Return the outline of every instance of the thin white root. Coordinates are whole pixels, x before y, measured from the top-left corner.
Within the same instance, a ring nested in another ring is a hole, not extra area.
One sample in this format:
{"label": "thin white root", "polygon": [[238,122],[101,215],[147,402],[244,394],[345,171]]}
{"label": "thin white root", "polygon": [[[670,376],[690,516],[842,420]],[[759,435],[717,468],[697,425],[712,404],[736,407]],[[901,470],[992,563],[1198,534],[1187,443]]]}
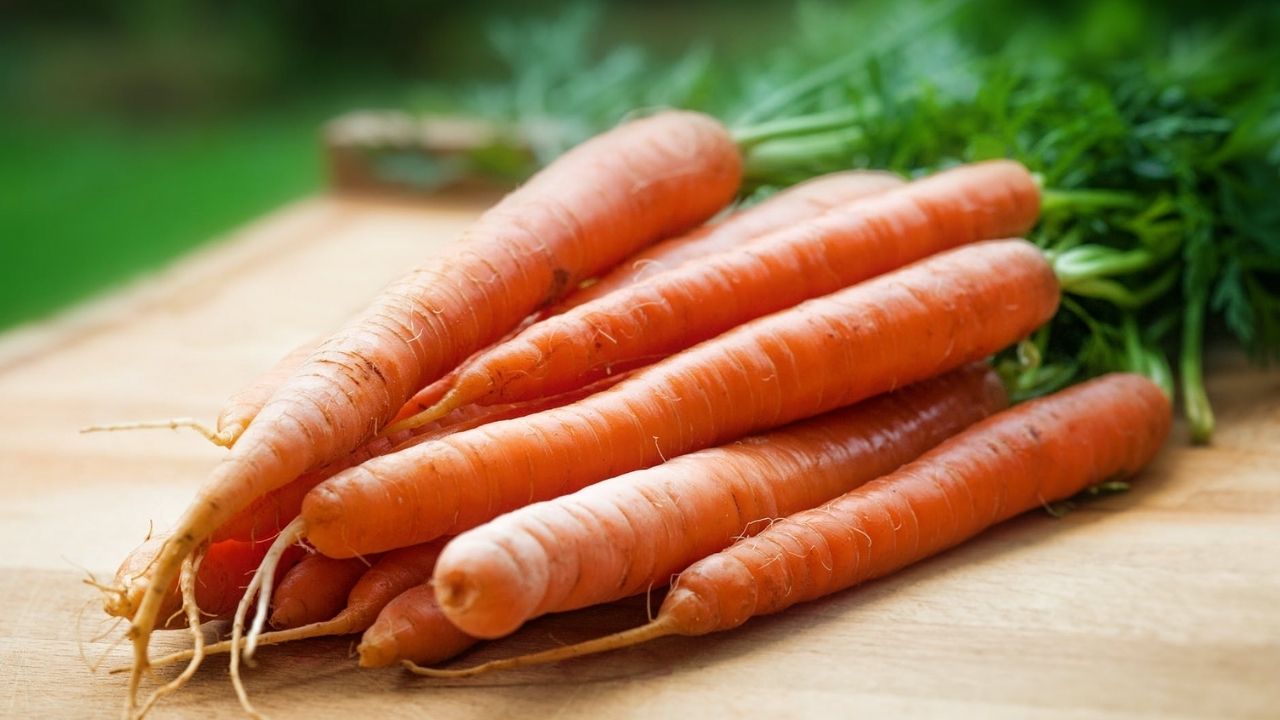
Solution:
{"label": "thin white root", "polygon": [[174,430],[184,428],[194,430],[212,443],[221,447],[230,447],[236,437],[232,434],[227,432],[219,432],[193,418],[175,418],[167,420],[139,421],[88,426],[80,429],[81,433],[111,432],[150,429],[170,429]]}
{"label": "thin white root", "polygon": [[669,635],[680,634],[679,629],[671,617],[659,615],[657,619],[645,625],[576,644],[509,658],[495,660],[469,667],[457,669],[442,669],[422,667],[409,660],[401,660],[402,666],[416,675],[445,679],[465,678],[500,670],[507,670],[552,663],[628,647]]}
{"label": "thin white root", "polygon": [[[318,637],[341,635],[358,632],[363,628],[354,626],[349,616],[341,614],[333,619],[289,629],[263,633],[258,639],[258,646],[268,646]],[[163,667],[189,660],[194,656],[194,650],[190,649],[175,652],[152,660],[152,667]],[[231,651],[232,645],[230,639],[205,646],[204,650],[205,656],[225,653]],[[129,667],[118,667],[107,671],[111,674],[127,672]],[[247,640],[241,639],[239,646],[243,649]]]}
{"label": "thin white root", "polygon": [[144,702],[137,712],[136,719],[141,720],[164,697],[180,689],[194,676],[205,656],[205,639],[200,627],[201,615],[195,595],[195,581],[205,553],[203,546],[183,561],[179,584],[189,628],[193,638],[193,646],[189,663],[177,677],[154,691]]}
{"label": "thin white root", "polygon": [[[271,588],[275,571],[285,550],[299,540],[305,532],[305,521],[301,518],[297,518],[286,526],[272,544],[252,578],[236,610],[232,627],[231,648],[240,648],[248,610],[261,590],[262,599],[257,605],[257,613],[249,637],[244,644],[245,663],[249,664],[269,607]],[[258,718],[262,717],[249,700],[240,673],[241,652],[230,652],[230,673],[233,686],[243,709],[251,717]]]}

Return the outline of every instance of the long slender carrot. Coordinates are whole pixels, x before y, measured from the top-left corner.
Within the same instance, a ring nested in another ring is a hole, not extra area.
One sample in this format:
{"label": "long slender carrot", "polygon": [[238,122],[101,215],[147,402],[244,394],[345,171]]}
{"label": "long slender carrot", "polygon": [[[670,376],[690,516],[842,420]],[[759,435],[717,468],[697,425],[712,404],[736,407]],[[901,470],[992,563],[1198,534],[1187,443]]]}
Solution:
{"label": "long slender carrot", "polygon": [[622,475],[566,496],[522,508],[458,536],[442,553],[432,580],[448,620],[472,636],[491,638],[506,636],[532,617],[612,601],[662,585],[687,565],[765,528],[770,520],[811,508],[892,470],[974,422],[1007,405],[1002,381],[984,364],[975,364],[826,415],[736,443],[685,455],[658,466]]}
{"label": "long slender carrot", "polygon": [[[395,598],[404,592],[429,580],[437,558],[446,540],[441,540],[400,549],[383,554],[359,579],[348,594],[346,606],[335,616],[330,619],[304,626],[264,633],[257,638],[258,645],[270,645],[316,637],[351,634],[364,631],[373,624],[382,610]],[[155,659],[152,665],[162,666],[191,659],[193,650],[184,650]],[[227,653],[233,646],[229,640],[205,647],[205,654]]]}
{"label": "long slender carrot", "polygon": [[368,668],[384,667],[399,661],[408,660],[417,663],[438,663],[456,656],[474,645],[478,640],[460,630],[449,621],[439,606],[434,589],[431,585],[420,585],[406,591],[389,603],[365,632],[357,648],[360,666]]}
{"label": "long slender carrot", "polygon": [[1053,315],[1059,299],[1058,283],[1042,252],[1023,240],[983,242],[932,257],[907,268],[747,324],[640,372],[611,389],[567,406],[457,434],[374,459],[330,478],[306,495],[301,513],[307,539],[322,553],[336,558],[375,552],[462,531],[533,501],[556,497],[628,471],[655,465],[669,458],[843,406],[975,361],[1020,339]]}
{"label": "long slender carrot", "polygon": [[971,242],[1020,234],[1031,227],[1039,212],[1039,189],[1026,169],[1013,161],[995,161],[956,168],[830,211],[740,247],[664,273],[534,325],[466,365],[436,407],[392,426],[400,430],[468,403],[508,402],[573,388],[636,358],[666,355],[716,335],[749,320],[831,292],[939,252]]}
{"label": "long slender carrot", "polygon": [[[746,244],[771,232],[812,217],[839,205],[875,195],[905,184],[902,179],[890,173],[878,171],[847,171],[820,176],[787,189],[753,207],[734,213],[721,222],[705,225],[687,234],[658,242],[632,256],[605,275],[572,292],[560,301],[541,310],[524,323],[522,329],[534,321],[557,315],[617,290],[640,282],[658,272]],[[486,351],[480,351],[446,375],[419,391],[392,420],[392,425],[434,407],[455,382],[460,371]],[[515,330],[493,346],[499,345],[517,334]]]}
{"label": "long slender carrot", "polygon": [[331,619],[342,610],[353,587],[369,568],[371,559],[358,558],[332,559],[316,553],[305,557],[284,575],[272,599],[272,612],[268,622],[275,629],[289,629]]}
{"label": "long slender carrot", "polygon": [[628,377],[628,373],[620,373],[574,391],[525,402],[480,407],[474,406],[460,408],[438,421],[413,429],[376,437],[341,461],[304,474],[297,479],[260,497],[215,532],[213,539],[250,539],[273,536],[299,514],[304,498],[309,491],[325,479],[374,457],[406,449],[420,443],[436,440],[453,433],[475,428],[491,422],[515,418],[568,404],[610,387]]}
{"label": "long slender carrot", "polygon": [[1140,375],[1107,375],[985,419],[895,472],[856,489],[823,506],[797,514],[694,564],[680,575],[651,624],[580,644],[455,671],[416,669],[421,673],[446,678],[554,661],[625,647],[666,635],[700,635],[739,627],[752,617],[774,613],[890,573],[949,548],[1010,517],[1073,494],[1113,476],[1134,474],[1149,462],[1166,439],[1172,419],[1169,400],[1157,385]]}
{"label": "long slender carrot", "polygon": [[126,597],[127,605],[139,605],[129,632],[136,660],[127,691],[128,708],[136,707],[138,685],[148,662],[147,647],[163,595],[185,559],[222,524],[259,496],[349,452],[381,428],[415,391],[444,373],[463,358],[511,329],[532,311],[611,266],[644,245],[696,225],[723,207],[739,188],[742,158],[727,129],[710,117],[688,112],[667,112],[621,126],[572,149],[490,210],[446,254],[395,283],[349,324],[320,346],[261,410],[199,492],[149,572],[152,581],[136,587],[151,589]]}
{"label": "long slender carrot", "polygon": [[878,171],[847,171],[820,176],[788,188],[754,206],[731,214],[721,222],[708,224],[686,234],[656,243],[635,254],[609,272],[540,312],[540,319],[556,315],[625,287],[634,285],[663,271],[727,250],[734,249],[771,232],[808,220],[830,209],[902,186],[905,182],[894,174]]}

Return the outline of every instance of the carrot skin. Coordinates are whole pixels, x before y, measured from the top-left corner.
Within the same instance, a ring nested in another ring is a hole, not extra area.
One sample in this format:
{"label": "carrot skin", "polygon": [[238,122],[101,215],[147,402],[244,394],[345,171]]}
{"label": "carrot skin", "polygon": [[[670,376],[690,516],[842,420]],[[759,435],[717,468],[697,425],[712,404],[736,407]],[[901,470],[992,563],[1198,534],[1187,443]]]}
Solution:
{"label": "carrot skin", "polygon": [[450,621],[468,634],[489,639],[504,636],[532,617],[611,601],[666,584],[671,576],[696,561],[766,528],[771,520],[818,505],[894,469],[967,426],[1008,404],[1004,389],[996,373],[982,362],[773,432],[676,458],[662,465],[622,475],[561,498],[521,508],[456,537],[444,550],[432,578],[441,604]]}
{"label": "carrot skin", "polygon": [[735,628],[752,617],[779,611],[888,574],[958,544],[989,527],[1021,513],[1067,497],[1114,476],[1135,474],[1152,459],[1167,437],[1171,423],[1170,401],[1159,387],[1143,376],[1114,373],[1026,403],[980,422],[906,466],[814,510],[799,513],[690,567],[679,577],[659,612],[682,634],[694,635]]}
{"label": "carrot skin", "polygon": [[306,495],[302,511],[309,541],[326,556],[343,557],[388,549],[463,531],[532,501],[556,497],[628,471],[655,465],[667,459],[840,407],[955,368],[988,355],[1026,336],[1055,313],[1060,292],[1053,271],[1040,251],[1023,240],[983,242],[930,258],[910,267],[750,323],[641,371],[612,389],[564,407],[459,433],[370,461],[330,478]]}
{"label": "carrot skin", "polygon": [[360,666],[367,668],[385,667],[401,660],[409,660],[421,663],[438,663],[456,656],[474,645],[478,640],[464,633],[449,622],[436,600],[434,589],[429,585],[420,585],[404,592],[389,603],[365,632],[358,648]]}
{"label": "carrot skin", "polygon": [[491,422],[516,418],[569,403],[609,388],[628,377],[628,373],[620,373],[577,390],[524,402],[489,406],[468,406],[457,409],[441,420],[413,429],[375,438],[343,460],[316,471],[306,473],[288,484],[260,497],[217,530],[213,536],[215,541],[226,539],[250,540],[274,535],[299,514],[305,497],[316,485],[344,470],[377,456],[403,450],[420,443],[440,439],[450,434],[475,428]]}
{"label": "carrot skin", "polygon": [[905,181],[890,173],[875,171],[849,171],[824,175],[788,188],[752,207],[736,212],[720,222],[705,225],[684,235],[656,243],[637,253],[594,282],[571,293],[562,300],[538,313],[540,319],[556,315],[642,281],[656,274],[720,252],[737,248],[776,230],[810,219],[828,210],[902,186]]}

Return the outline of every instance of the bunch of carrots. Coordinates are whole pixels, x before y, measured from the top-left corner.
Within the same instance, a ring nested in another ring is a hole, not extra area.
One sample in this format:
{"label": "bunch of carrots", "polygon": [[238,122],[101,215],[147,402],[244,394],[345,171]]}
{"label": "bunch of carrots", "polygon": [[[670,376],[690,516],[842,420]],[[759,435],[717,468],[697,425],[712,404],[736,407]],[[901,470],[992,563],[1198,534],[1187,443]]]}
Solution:
{"label": "bunch of carrots", "polygon": [[[239,673],[261,645],[326,635],[360,634],[359,663],[368,668],[400,663],[423,675],[461,675],[615,649],[667,634],[708,634],[879,577],[958,543],[1007,518],[1144,467],[1163,443],[1171,423],[1170,402],[1158,385],[1140,375],[1110,374],[1011,408],[1004,385],[986,359],[1042,327],[1059,309],[1060,284],[1043,252],[1020,238],[1037,222],[1042,191],[1023,166],[1006,160],[962,166],[909,182],[885,173],[851,171],[814,178],[744,210],[726,211],[739,191],[744,155],[732,132],[707,115],[672,110],[629,122],[574,148],[484,214],[446,254],[408,273],[335,335],[296,351],[228,403],[208,437],[229,449],[174,528],[135,550],[104,590],[107,613],[129,619],[133,653],[127,713],[141,716],[186,682],[209,654],[228,652],[238,698],[253,713]],[[431,669],[485,639],[503,637],[534,617],[615,600],[666,585],[675,576],[659,614],[645,626],[582,644],[462,669]],[[147,653],[153,630],[187,626],[192,649],[160,659]],[[143,699],[140,682],[150,667],[185,662],[183,671]],[[209,645],[198,627],[210,616],[231,620],[230,639]]]}

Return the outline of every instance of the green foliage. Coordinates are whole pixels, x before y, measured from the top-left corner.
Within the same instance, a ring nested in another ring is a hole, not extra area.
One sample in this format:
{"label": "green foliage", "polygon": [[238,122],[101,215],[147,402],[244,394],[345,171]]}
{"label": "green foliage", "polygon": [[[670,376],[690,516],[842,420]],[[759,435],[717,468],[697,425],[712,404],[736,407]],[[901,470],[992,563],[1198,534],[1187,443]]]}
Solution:
{"label": "green foliage", "polygon": [[[1201,356],[1205,335],[1220,323],[1260,362],[1280,355],[1280,96],[1273,76],[1280,63],[1280,11],[1273,5],[1243,6],[1234,18],[1176,17],[1164,5],[1099,1],[1057,10],[1030,11],[1018,4],[977,0],[967,3],[803,3],[787,43],[732,62],[705,63],[701,51],[692,80],[665,94],[652,91],[664,71],[621,49],[594,64],[582,54],[559,64],[524,51],[512,57],[516,82],[489,92],[518,97],[524,84],[554,75],[557,83],[536,85],[538,97],[576,99],[536,110],[574,128],[574,138],[612,123],[625,105],[693,105],[731,120],[748,155],[748,193],[762,194],[820,173],[856,167],[889,168],[912,176],[963,162],[999,157],[1019,159],[1042,178],[1046,189],[1042,220],[1030,236],[1053,260],[1067,294],[1061,313],[1022,348],[1002,355],[999,365],[1018,397],[1031,397],[1109,370],[1133,370],[1151,375],[1172,393],[1175,385],[1169,357],[1176,357],[1184,406],[1195,439],[1207,439],[1213,422],[1202,380]],[[586,39],[583,15],[543,28],[537,41],[545,49]],[[634,58],[624,72],[607,70],[625,63],[617,56]],[[575,75],[570,64],[595,68]]]}

